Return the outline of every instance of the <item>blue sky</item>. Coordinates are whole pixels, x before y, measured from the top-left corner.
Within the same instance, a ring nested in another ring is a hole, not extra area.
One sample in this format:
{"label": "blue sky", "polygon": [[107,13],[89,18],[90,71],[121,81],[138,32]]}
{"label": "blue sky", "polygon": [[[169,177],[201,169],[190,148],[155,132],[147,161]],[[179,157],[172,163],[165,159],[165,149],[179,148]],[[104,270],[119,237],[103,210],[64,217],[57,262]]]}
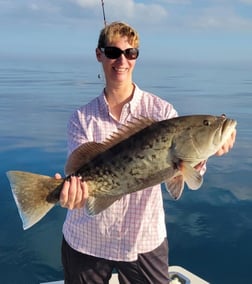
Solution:
{"label": "blue sky", "polygon": [[[156,1],[144,0],[104,0],[106,17],[107,21],[121,20],[129,23],[139,31],[141,43],[141,55],[149,58],[187,60],[219,60],[252,61],[252,0],[160,0]],[[92,56],[96,45],[99,32],[103,25],[103,20],[101,0],[0,0],[0,56],[25,56],[29,55],[36,56],[80,56]]]}

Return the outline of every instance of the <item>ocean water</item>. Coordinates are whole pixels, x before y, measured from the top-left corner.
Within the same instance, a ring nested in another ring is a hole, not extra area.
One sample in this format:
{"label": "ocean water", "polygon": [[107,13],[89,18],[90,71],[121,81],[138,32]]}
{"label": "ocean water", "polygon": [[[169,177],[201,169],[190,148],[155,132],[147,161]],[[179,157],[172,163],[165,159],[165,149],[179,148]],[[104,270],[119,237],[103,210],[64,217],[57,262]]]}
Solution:
{"label": "ocean water", "polygon": [[[238,121],[236,145],[229,154],[222,157],[213,157],[209,160],[203,186],[197,191],[185,190],[180,201],[173,201],[165,191],[163,193],[170,250],[169,255],[171,265],[180,265],[214,284],[252,283],[251,257],[252,253],[252,190],[251,186],[252,176],[251,124],[252,106],[252,64],[222,63],[143,62],[139,60],[134,79],[141,88],[154,93],[171,102],[181,114],[210,114],[219,115],[224,113]],[[50,58],[16,58],[1,60],[0,71],[0,235],[0,282],[4,284],[33,284],[42,282],[59,280],[63,278],[60,256],[60,249],[62,236],[61,229],[66,210],[56,206],[45,218],[29,230],[23,231],[22,226],[6,175],[7,170],[20,170],[36,172],[53,176],[57,171],[62,173],[66,157],[66,123],[73,110],[100,93],[104,85],[100,67],[96,62],[89,59],[75,58],[54,59]]]}

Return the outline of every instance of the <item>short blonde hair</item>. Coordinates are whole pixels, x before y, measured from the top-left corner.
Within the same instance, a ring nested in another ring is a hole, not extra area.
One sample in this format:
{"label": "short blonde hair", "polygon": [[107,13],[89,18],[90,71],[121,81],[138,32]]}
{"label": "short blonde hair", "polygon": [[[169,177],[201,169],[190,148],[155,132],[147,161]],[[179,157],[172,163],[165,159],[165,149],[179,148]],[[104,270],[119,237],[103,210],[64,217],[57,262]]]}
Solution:
{"label": "short blonde hair", "polygon": [[135,29],[132,28],[132,27],[125,23],[121,22],[111,22],[113,23],[107,25],[101,30],[98,42],[98,48],[103,48],[112,43],[119,38],[122,37],[126,36],[128,39],[129,44],[136,48],[140,47],[139,46],[139,36]]}

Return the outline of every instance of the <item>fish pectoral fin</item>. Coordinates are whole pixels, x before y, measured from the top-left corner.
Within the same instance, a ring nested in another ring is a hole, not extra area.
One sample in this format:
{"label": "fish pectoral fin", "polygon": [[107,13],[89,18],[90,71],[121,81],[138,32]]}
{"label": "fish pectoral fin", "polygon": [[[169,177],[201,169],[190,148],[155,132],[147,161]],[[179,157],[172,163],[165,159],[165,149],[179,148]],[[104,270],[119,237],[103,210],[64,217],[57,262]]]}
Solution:
{"label": "fish pectoral fin", "polygon": [[184,179],[189,189],[194,190],[196,190],[200,188],[203,182],[203,178],[201,174],[194,168],[188,163],[183,163],[183,167],[182,171],[183,173]]}
{"label": "fish pectoral fin", "polygon": [[93,216],[98,214],[109,207],[110,206],[116,201],[120,199],[123,196],[121,195],[117,196],[104,197],[104,196],[99,198],[90,196],[87,200],[85,204],[85,208],[88,214],[88,215]]}
{"label": "fish pectoral fin", "polygon": [[184,183],[186,183],[189,189],[194,190],[195,190],[199,189],[203,182],[203,178],[201,174],[194,168],[188,163],[184,162],[180,165],[179,171],[180,169],[181,174],[173,176],[172,178],[165,180],[165,184],[168,191],[172,198],[176,199],[176,200],[180,198],[183,192],[184,187]]}
{"label": "fish pectoral fin", "polygon": [[180,198],[182,194],[184,187],[184,179],[182,175],[179,175],[175,176],[170,179],[165,180],[165,185],[167,190],[173,199],[174,198],[176,200]]}

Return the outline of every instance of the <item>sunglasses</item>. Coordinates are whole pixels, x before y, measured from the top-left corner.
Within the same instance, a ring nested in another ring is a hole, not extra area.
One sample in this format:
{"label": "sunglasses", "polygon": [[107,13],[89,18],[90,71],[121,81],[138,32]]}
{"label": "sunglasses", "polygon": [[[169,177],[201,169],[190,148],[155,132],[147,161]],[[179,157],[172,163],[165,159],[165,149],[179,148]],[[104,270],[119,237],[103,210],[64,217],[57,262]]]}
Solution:
{"label": "sunglasses", "polygon": [[105,56],[110,59],[116,59],[120,57],[122,53],[128,60],[134,60],[138,58],[139,52],[138,48],[130,48],[123,50],[122,50],[119,48],[111,46],[108,46],[104,48],[100,48],[101,51],[104,52]]}

